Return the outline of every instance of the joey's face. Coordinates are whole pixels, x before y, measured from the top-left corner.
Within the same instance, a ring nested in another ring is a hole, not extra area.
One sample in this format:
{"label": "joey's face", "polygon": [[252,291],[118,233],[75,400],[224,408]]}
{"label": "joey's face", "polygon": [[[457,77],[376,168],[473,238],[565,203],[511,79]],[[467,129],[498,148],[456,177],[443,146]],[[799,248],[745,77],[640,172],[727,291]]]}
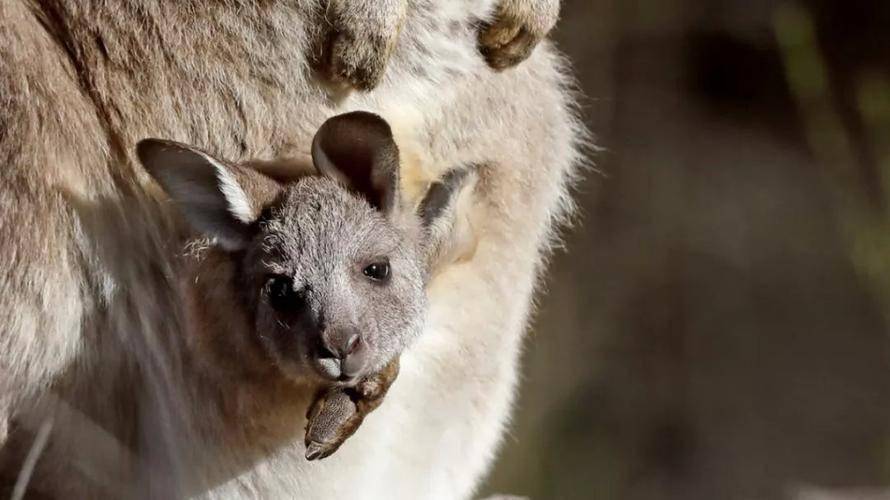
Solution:
{"label": "joey's face", "polygon": [[399,152],[386,121],[368,112],[352,112],[330,118],[321,126],[312,143],[312,157],[317,175],[286,179],[270,177],[250,167],[226,162],[194,147],[171,141],[148,138],[137,145],[137,156],[179,209],[197,236],[209,237],[229,259],[222,259],[235,276],[230,284],[235,290],[201,295],[201,310],[211,313],[236,308],[247,324],[226,325],[220,335],[236,335],[240,339],[254,337],[271,360],[291,379],[313,378],[347,383],[380,369],[399,354],[420,332],[426,300],[424,289],[429,263],[444,247],[453,213],[455,195],[460,191],[466,171],[456,170],[432,186],[417,210],[402,201],[399,191]]}
{"label": "joey's face", "polygon": [[257,223],[258,232],[244,254],[241,268],[248,299],[253,302],[255,333],[262,346],[286,375],[296,378],[315,377],[347,383],[381,368],[401,352],[419,333],[425,306],[423,262],[415,239],[363,199],[347,191],[329,178],[307,177],[285,188],[279,202],[267,209]]}

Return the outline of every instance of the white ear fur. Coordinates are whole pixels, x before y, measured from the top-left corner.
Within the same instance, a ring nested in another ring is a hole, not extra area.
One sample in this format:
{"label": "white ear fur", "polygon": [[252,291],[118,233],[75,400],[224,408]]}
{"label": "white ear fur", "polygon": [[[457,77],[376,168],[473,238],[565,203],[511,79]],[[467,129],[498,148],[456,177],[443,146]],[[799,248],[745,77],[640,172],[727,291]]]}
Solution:
{"label": "white ear fur", "polygon": [[196,230],[215,239],[222,248],[229,251],[235,251],[243,248],[249,239],[249,227],[257,215],[251,199],[240,183],[231,167],[203,152],[186,145],[170,141],[147,139],[137,144],[137,154],[144,166],[179,207],[185,217]]}
{"label": "white ear fur", "polygon": [[216,169],[216,174],[219,185],[219,189],[223,195],[229,211],[233,217],[246,224],[250,224],[255,218],[255,214],[247,194],[235,179],[230,171],[216,160],[203,152],[198,152],[210,164]]}

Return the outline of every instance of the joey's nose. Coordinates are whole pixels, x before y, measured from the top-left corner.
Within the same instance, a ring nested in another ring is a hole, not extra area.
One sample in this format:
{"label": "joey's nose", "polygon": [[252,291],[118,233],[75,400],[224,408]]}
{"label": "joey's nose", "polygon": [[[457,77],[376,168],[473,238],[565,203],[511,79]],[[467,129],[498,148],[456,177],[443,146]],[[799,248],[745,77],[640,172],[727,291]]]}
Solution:
{"label": "joey's nose", "polygon": [[364,367],[367,357],[367,347],[356,329],[328,329],[322,335],[322,344],[319,349],[318,360],[320,370],[324,376],[335,380],[346,381],[356,377]]}
{"label": "joey's nose", "polygon": [[327,329],[323,332],[322,339],[323,357],[345,358],[356,350],[361,338],[357,330],[352,328],[342,328],[338,329]]}

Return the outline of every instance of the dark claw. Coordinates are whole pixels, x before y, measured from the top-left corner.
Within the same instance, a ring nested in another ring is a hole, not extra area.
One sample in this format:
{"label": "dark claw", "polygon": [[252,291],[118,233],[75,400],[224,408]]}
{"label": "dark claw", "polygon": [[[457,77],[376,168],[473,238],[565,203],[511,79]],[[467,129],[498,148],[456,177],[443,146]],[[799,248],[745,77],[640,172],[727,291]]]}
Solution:
{"label": "dark claw", "polygon": [[305,456],[307,460],[311,461],[320,458],[324,451],[323,446],[319,443],[311,442],[307,447]]}

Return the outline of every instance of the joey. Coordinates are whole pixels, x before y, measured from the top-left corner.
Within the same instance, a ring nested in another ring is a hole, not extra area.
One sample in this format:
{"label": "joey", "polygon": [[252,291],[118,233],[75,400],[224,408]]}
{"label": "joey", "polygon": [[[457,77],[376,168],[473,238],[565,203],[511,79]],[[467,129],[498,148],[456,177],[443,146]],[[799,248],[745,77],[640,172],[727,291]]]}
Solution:
{"label": "joey", "polygon": [[[329,119],[318,131],[312,144],[312,159],[318,174],[288,179],[274,179],[244,165],[234,165],[195,148],[171,141],[148,139],[140,142],[136,149],[141,162],[179,208],[197,238],[210,238],[211,263],[221,262],[234,268],[230,282],[208,284],[198,279],[189,279],[190,287],[230,287],[229,293],[207,290],[194,293],[209,318],[192,318],[191,324],[212,323],[215,315],[226,318],[223,332],[214,333],[225,346],[237,346],[237,352],[259,351],[250,356],[227,360],[231,363],[257,364],[256,371],[273,364],[278,377],[316,389],[315,402],[310,406],[305,440],[307,459],[323,458],[334,452],[379,404],[398,373],[398,356],[422,330],[426,304],[425,287],[429,274],[428,264],[446,235],[433,227],[448,218],[450,201],[464,183],[439,184],[419,209],[408,205],[399,192],[399,152],[386,121],[368,112],[352,112]],[[212,267],[201,274],[215,274]]]}

